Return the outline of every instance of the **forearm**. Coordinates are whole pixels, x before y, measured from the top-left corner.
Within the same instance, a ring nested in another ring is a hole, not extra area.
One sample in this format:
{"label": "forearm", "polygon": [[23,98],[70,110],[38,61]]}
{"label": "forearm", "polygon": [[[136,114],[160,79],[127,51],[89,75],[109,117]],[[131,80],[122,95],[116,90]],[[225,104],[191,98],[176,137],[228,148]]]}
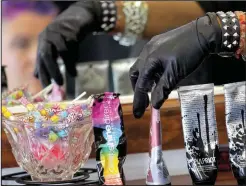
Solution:
{"label": "forearm", "polygon": [[[148,19],[143,35],[144,38],[150,38],[163,32],[183,25],[195,19],[204,15],[205,13],[204,12],[197,2],[189,1],[146,1],[147,4],[148,2]],[[123,11],[123,2],[121,1],[116,1],[118,17],[118,21],[115,30],[112,32],[124,32],[125,20],[124,14]]]}

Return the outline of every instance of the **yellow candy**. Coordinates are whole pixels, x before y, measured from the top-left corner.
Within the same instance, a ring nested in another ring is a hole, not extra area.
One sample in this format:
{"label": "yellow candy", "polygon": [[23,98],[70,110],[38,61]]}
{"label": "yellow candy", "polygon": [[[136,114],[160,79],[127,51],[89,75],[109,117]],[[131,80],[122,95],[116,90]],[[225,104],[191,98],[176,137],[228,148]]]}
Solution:
{"label": "yellow candy", "polygon": [[2,113],[6,112],[7,110],[7,108],[3,106],[2,107]]}
{"label": "yellow candy", "polygon": [[14,130],[17,134],[19,132],[18,129],[19,128],[14,128]]}
{"label": "yellow candy", "polygon": [[6,111],[3,115],[5,116],[3,117],[10,118],[11,117],[11,113],[8,111]]}
{"label": "yellow candy", "polygon": [[40,109],[40,113],[42,116],[46,116],[47,114],[46,110],[42,109],[41,111]]}
{"label": "yellow candy", "polygon": [[35,119],[33,116],[29,116],[28,119],[29,122],[33,123]]}
{"label": "yellow candy", "polygon": [[58,122],[59,118],[57,115],[54,115],[50,118],[52,122]]}
{"label": "yellow candy", "polygon": [[10,119],[14,119],[13,115],[12,114],[6,107],[2,106],[2,114],[5,118]]}
{"label": "yellow candy", "polygon": [[34,109],[34,106],[31,104],[27,104],[27,106],[26,106],[29,111]]}
{"label": "yellow candy", "polygon": [[17,100],[18,99],[22,97],[23,96],[23,92],[22,91],[18,91],[16,95]]}
{"label": "yellow candy", "polygon": [[66,109],[66,104],[62,103],[64,104],[60,104],[60,108],[62,109]]}

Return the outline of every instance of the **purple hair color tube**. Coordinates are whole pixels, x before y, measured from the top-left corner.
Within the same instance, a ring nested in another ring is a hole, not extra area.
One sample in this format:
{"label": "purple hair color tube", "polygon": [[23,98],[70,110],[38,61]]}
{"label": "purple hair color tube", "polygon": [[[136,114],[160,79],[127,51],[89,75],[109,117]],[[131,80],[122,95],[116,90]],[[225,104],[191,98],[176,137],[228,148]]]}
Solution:
{"label": "purple hair color tube", "polygon": [[150,129],[149,158],[149,165],[146,178],[146,184],[149,185],[171,185],[170,176],[162,155],[162,134],[160,116],[160,111],[155,109],[152,106],[151,111],[151,118]]}
{"label": "purple hair color tube", "polygon": [[205,84],[203,85],[197,85],[180,87],[178,90],[181,107],[182,123],[185,144],[186,154],[188,169],[194,185],[214,185],[217,177],[219,156],[218,141],[217,127],[215,114],[214,95],[214,84]]}
{"label": "purple hair color tube", "polygon": [[239,185],[246,185],[246,89],[246,82],[231,83],[224,85],[225,102],[226,118],[226,125],[229,142],[229,156],[230,162],[235,179],[236,178]]}

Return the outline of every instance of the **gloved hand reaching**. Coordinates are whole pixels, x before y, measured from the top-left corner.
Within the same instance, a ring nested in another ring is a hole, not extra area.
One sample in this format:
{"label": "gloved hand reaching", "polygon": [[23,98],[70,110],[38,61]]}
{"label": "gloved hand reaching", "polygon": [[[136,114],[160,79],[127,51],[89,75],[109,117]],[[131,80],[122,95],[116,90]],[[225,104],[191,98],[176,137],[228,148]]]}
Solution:
{"label": "gloved hand reaching", "polygon": [[100,26],[99,19],[100,15],[100,6],[99,2],[93,1],[80,1],[73,4],[66,10],[61,14],[40,34],[38,46],[37,61],[35,71],[35,76],[40,79],[43,86],[48,86],[53,78],[58,85],[63,85],[63,79],[57,63],[57,58],[60,57],[63,59],[67,72],[72,76],[76,76],[76,71],[75,64],[78,59],[79,45],[79,41],[89,33],[93,32],[98,30]]}
{"label": "gloved hand reaching", "polygon": [[155,36],[145,47],[135,63],[130,70],[130,77],[134,92],[133,111],[135,117],[140,118],[144,113],[149,104],[149,98],[147,93],[150,92],[155,84],[154,88],[151,95],[151,103],[155,109],[159,109],[170,93],[177,85],[180,81],[186,77],[194,71],[210,53],[217,53],[221,47],[221,30],[216,14],[210,14],[197,20],[178,28],[160,35]]}

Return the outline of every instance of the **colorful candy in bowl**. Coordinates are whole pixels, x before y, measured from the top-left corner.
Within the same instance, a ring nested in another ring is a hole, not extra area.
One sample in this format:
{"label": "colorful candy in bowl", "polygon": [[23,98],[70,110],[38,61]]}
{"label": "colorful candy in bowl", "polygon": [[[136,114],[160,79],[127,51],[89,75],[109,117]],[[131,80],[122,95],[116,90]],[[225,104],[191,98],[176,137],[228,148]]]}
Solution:
{"label": "colorful candy in bowl", "polygon": [[33,180],[44,181],[54,181],[71,179],[73,175],[87,160],[90,154],[93,141],[93,134],[92,127],[89,117],[81,122],[75,122],[68,125],[62,123],[58,123],[55,125],[43,123],[44,127],[39,129],[36,129],[30,125],[15,121],[3,120],[3,126],[12,148],[13,153],[19,165],[31,175]]}
{"label": "colorful candy in bowl", "polygon": [[9,112],[8,108],[2,107],[3,123],[3,128],[11,145],[13,153],[18,164],[31,175],[32,180],[44,182],[51,181],[59,181],[72,179],[73,176],[88,159],[91,152],[91,147],[94,140],[93,131],[90,115],[90,110],[87,105],[71,105],[73,106],[60,107],[56,106],[51,108],[43,107],[43,109],[31,110],[25,114],[15,115]]}

